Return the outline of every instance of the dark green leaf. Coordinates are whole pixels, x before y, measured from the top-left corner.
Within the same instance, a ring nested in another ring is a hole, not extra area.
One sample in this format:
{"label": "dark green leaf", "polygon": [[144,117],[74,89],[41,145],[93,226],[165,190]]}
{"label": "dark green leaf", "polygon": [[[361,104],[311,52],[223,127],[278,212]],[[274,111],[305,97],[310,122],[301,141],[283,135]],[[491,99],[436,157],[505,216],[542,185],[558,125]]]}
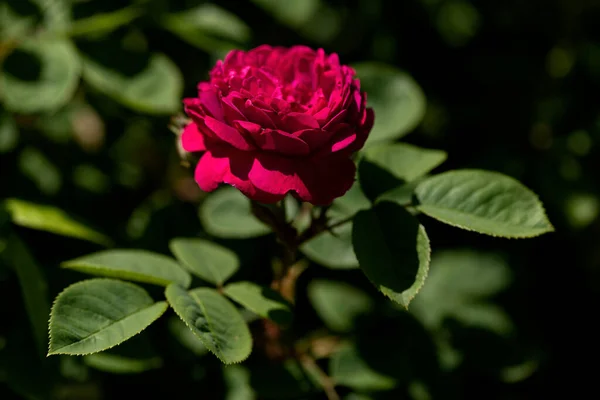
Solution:
{"label": "dark green leaf", "polygon": [[353,245],[362,270],[372,283],[383,293],[402,306],[406,307],[422,287],[426,278],[429,266],[430,256],[430,250],[429,241],[424,229],[412,215],[402,207],[394,203],[386,202],[379,202],[373,209],[361,211],[357,214],[354,220],[353,237]]}
{"label": "dark green leaf", "polygon": [[14,120],[9,113],[0,113],[0,153],[7,153],[13,150],[16,146],[18,142],[19,138],[19,131],[16,124]]}
{"label": "dark green leaf", "polygon": [[188,292],[175,283],[167,287],[165,294],[169,303],[178,315],[194,333],[201,339],[205,346],[225,364],[239,363],[247,358],[252,350],[252,337],[247,326],[238,310],[225,298],[213,289],[205,288],[197,288]]}
{"label": "dark green leaf", "polygon": [[409,182],[426,174],[441,164],[446,160],[447,155],[444,151],[438,150],[427,149],[403,143],[395,143],[393,144],[386,144],[370,147],[364,151],[363,159],[368,161],[383,169],[404,182]]}
{"label": "dark green leaf", "polygon": [[16,234],[12,233],[9,237],[7,242],[6,251],[0,254],[6,263],[12,267],[18,276],[24,302],[33,330],[33,335],[40,354],[44,355],[46,351],[47,337],[47,323],[50,310],[50,305],[48,297],[48,289],[45,276],[26,246]]}
{"label": "dark green leaf", "polygon": [[52,308],[49,325],[50,341],[48,355],[61,354],[81,355],[90,354],[106,350],[117,345],[141,332],[164,313],[167,308],[166,302],[159,302],[155,303],[145,290],[134,284],[112,279],[97,278],[78,282],[68,287],[58,295]]}
{"label": "dark green leaf", "polygon": [[270,319],[279,324],[285,326],[290,324],[293,317],[290,305],[280,294],[269,288],[250,282],[235,282],[224,287],[223,293],[244,307],[260,316]]}
{"label": "dark green leaf", "polygon": [[447,172],[430,177],[419,184],[415,191],[418,202],[418,209],[425,214],[441,221],[457,227],[489,235],[513,238],[527,238],[537,236],[554,230],[545,213],[542,205],[535,194],[515,179],[496,172],[466,169]]}
{"label": "dark green leaf", "polygon": [[250,202],[241,192],[234,188],[229,186],[224,186],[214,193],[208,196],[201,206],[199,212],[199,216],[202,223],[207,232],[215,236],[227,238],[246,238],[265,235],[272,231],[270,228],[261,222],[252,214]]}
{"label": "dark green leaf", "polygon": [[88,274],[136,281],[164,286],[168,286],[171,283],[177,283],[185,287],[189,286],[191,282],[191,277],[176,261],[169,257],[144,250],[130,249],[118,249],[101,251],[61,263],[62,267],[76,270]]}
{"label": "dark green leaf", "polygon": [[215,243],[206,240],[198,239],[177,238],[170,241],[170,249],[176,257],[190,272],[206,281],[215,285],[220,286],[232,276],[239,269],[239,261],[237,255],[232,251]]}

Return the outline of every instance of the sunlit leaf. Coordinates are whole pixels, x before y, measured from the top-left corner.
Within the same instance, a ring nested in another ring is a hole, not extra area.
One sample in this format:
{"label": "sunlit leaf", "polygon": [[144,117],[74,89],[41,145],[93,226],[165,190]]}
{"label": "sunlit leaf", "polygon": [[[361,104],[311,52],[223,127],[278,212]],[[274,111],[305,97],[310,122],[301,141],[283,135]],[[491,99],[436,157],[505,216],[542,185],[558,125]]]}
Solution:
{"label": "sunlit leaf", "polygon": [[525,238],[537,236],[554,230],[545,213],[542,205],[535,194],[515,179],[496,172],[466,169],[446,172],[429,178],[420,183],[415,191],[418,202],[417,208],[425,214],[453,226],[489,235],[513,238]]}
{"label": "sunlit leaf", "polygon": [[96,13],[88,17],[75,20],[69,26],[67,34],[71,37],[106,34],[118,28],[126,25],[130,23],[138,17],[142,13],[142,9],[136,5],[132,5],[112,12]]}
{"label": "sunlit leaf", "polygon": [[270,319],[279,324],[286,326],[290,324],[293,317],[290,305],[280,294],[269,288],[261,286],[249,281],[231,283],[224,287],[223,293],[249,310],[262,317]]}
{"label": "sunlit leaf", "polygon": [[246,238],[266,235],[271,231],[269,227],[258,220],[251,212],[251,208],[250,201],[239,191],[233,187],[225,186],[207,197],[200,207],[199,214],[200,219],[206,231],[215,236],[227,238]]}
{"label": "sunlit leaf", "polygon": [[223,377],[225,384],[227,387],[227,393],[224,400],[252,400],[256,399],[256,395],[253,390],[250,384],[250,373],[248,369],[240,365],[231,365],[223,367]]}
{"label": "sunlit leaf", "polygon": [[155,303],[145,290],[135,284],[113,279],[96,278],[75,283],[67,288],[57,296],[51,311],[49,327],[50,334],[49,355],[58,354],[82,355],[99,352],[115,346],[137,334],[143,330],[163,314],[167,308],[167,302],[159,302]]}
{"label": "sunlit leaf", "polygon": [[114,354],[110,354],[106,352],[102,352],[85,356],[84,359],[85,364],[91,367],[101,371],[117,374],[136,374],[158,368],[163,364],[160,358],[141,359],[131,358]]}
{"label": "sunlit leaf", "polygon": [[430,258],[430,249],[429,240],[423,227],[416,218],[402,207],[396,204],[388,202],[380,202],[373,209],[360,211],[354,219],[353,238],[354,249],[362,270],[372,283],[384,294],[403,306],[407,307],[423,285],[427,276]]}
{"label": "sunlit leaf", "polygon": [[232,251],[215,243],[206,240],[187,238],[175,238],[170,243],[170,249],[176,257],[190,272],[206,281],[215,285],[220,286],[232,276],[239,269],[239,261],[237,255]]}
{"label": "sunlit leaf", "polygon": [[164,255],[144,250],[132,249],[117,249],[97,252],[61,263],[62,267],[76,270],[88,274],[136,281],[166,286],[172,283],[177,283],[184,287],[188,287],[191,282],[191,276],[173,259]]}
{"label": "sunlit leaf", "polygon": [[375,113],[375,123],[366,145],[371,145],[377,142],[385,140],[389,141],[404,136],[414,129],[421,121],[424,115],[426,106],[425,96],[416,82],[407,74],[388,65],[368,62],[354,65],[361,83],[361,89],[368,93],[367,106],[373,108]]}
{"label": "sunlit leaf", "polygon": [[103,235],[89,228],[73,219],[63,211],[54,207],[37,204],[17,199],[6,199],[4,205],[11,215],[12,222],[17,225],[33,229],[46,231],[57,234],[87,240],[106,245],[111,243],[110,239]]}
{"label": "sunlit leaf", "polygon": [[17,146],[19,138],[19,131],[15,122],[13,118],[7,113],[0,113],[0,153],[7,153],[13,150]]}
{"label": "sunlit leaf", "polygon": [[172,284],[167,287],[165,294],[170,305],[191,330],[201,339],[205,346],[225,364],[239,363],[247,358],[252,350],[252,337],[248,328],[241,315],[229,301],[213,289],[205,288],[197,288],[188,292],[176,284]]}

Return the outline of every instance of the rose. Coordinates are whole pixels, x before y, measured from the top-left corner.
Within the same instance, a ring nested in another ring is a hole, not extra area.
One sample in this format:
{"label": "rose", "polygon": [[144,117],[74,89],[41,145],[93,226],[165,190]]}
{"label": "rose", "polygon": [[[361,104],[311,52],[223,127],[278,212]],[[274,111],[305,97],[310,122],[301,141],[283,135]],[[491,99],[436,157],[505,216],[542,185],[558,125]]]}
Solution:
{"label": "rose", "polygon": [[329,204],[336,198],[343,195],[353,184],[356,170],[351,156],[363,146],[375,119],[372,109],[366,108],[366,94],[361,91],[353,69],[340,63],[337,54],[326,55],[322,48],[316,51],[304,46],[286,48],[264,45],[246,52],[233,50],[211,70],[209,81],[198,83],[198,97],[184,99],[185,110],[192,122],[185,127],[181,136],[181,143],[184,150],[189,152],[204,151],[195,169],[195,179],[201,189],[208,192],[214,190],[222,183],[234,186],[251,199],[265,203],[280,201],[289,191],[303,201],[319,205]]}

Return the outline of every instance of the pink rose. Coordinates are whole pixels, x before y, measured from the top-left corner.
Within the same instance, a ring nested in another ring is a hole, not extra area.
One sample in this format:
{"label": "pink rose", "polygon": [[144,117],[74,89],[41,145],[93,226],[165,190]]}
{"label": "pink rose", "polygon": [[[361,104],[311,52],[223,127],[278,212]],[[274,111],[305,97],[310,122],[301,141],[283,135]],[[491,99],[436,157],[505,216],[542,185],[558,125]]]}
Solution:
{"label": "pink rose", "polygon": [[366,94],[360,91],[359,81],[351,67],[340,64],[337,54],[326,55],[322,48],[316,51],[302,45],[287,48],[264,45],[246,52],[237,50],[232,51],[211,70],[210,81],[198,83],[198,97],[184,99],[185,111],[192,120],[185,128],[181,136],[182,146],[188,152],[204,151],[196,167],[195,179],[202,190],[212,192],[222,183],[234,186],[251,199],[265,203],[280,201],[289,191],[303,201],[319,205],[329,204],[352,186],[355,178],[355,166],[350,156],[363,146],[373,125],[374,115],[372,109],[366,108]]}

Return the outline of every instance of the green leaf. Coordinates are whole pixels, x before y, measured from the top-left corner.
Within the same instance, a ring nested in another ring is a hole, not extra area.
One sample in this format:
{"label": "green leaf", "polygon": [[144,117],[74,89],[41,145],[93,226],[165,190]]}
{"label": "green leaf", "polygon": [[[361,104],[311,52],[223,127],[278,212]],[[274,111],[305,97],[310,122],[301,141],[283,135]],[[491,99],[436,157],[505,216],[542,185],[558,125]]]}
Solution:
{"label": "green leaf", "polygon": [[430,271],[426,285],[411,306],[411,310],[429,329],[438,330],[447,318],[452,318],[470,326],[478,326],[501,334],[510,332],[512,324],[506,313],[487,300],[509,286],[511,279],[510,270],[503,258],[495,254],[478,252],[470,250],[447,250],[435,254],[432,259]]}
{"label": "green leaf", "polygon": [[12,222],[17,225],[33,229],[47,231],[55,234],[82,239],[104,245],[111,245],[111,239],[91,229],[69,217],[64,211],[50,206],[36,204],[17,199],[7,199],[4,203],[6,208],[11,215]]}
{"label": "green leaf", "polygon": [[271,289],[251,282],[235,282],[224,287],[223,293],[244,307],[258,315],[272,320],[280,325],[287,326],[291,323],[293,317],[290,304],[278,293]]}
{"label": "green leaf", "polygon": [[164,27],[192,45],[208,52],[216,51],[229,50],[249,41],[251,36],[251,32],[249,28],[242,19],[222,8],[213,4],[203,4],[197,7],[174,14],[167,15],[161,23]]}
{"label": "green leaf", "polygon": [[225,298],[213,289],[205,288],[198,288],[190,291],[186,291],[178,285],[172,284],[167,287],[165,294],[168,301],[177,314],[197,336],[201,339],[205,346],[225,364],[238,363],[245,360],[250,354],[252,350],[252,337],[247,326],[238,310]]}
{"label": "green leaf", "polygon": [[47,321],[50,310],[50,305],[48,297],[48,289],[46,280],[41,268],[31,254],[27,247],[16,234],[12,233],[8,237],[6,249],[0,255],[5,263],[9,265],[13,268],[17,275],[21,289],[22,295],[30,322],[33,329],[33,335],[40,355],[44,355],[46,351],[47,335]]}
{"label": "green leaf", "polygon": [[185,287],[189,286],[191,282],[191,276],[173,259],[164,255],[143,250],[131,249],[119,249],[115,250],[107,250],[94,253],[61,263],[61,266],[88,274],[136,281],[164,286],[167,286],[172,283],[177,283]]}
{"label": "green leaf", "polygon": [[545,213],[542,205],[535,194],[515,179],[499,173],[480,170],[466,169],[446,172],[429,178],[420,183],[415,190],[419,210],[429,216],[456,227],[494,236],[513,238],[527,238],[537,236],[554,230]]}
{"label": "green leaf", "polygon": [[[300,249],[310,260],[333,269],[353,269],[358,267],[358,261],[353,251],[351,238],[352,226],[352,222],[348,222],[344,224],[332,229],[332,233],[328,231],[323,232],[301,246]],[[345,195],[335,200],[328,212],[328,216],[330,220],[330,224],[335,224],[350,217],[360,210],[370,208],[371,204],[368,198],[365,197],[358,184],[355,184]]]}
{"label": "green leaf", "polygon": [[53,39],[28,39],[23,42],[16,51],[12,53],[4,60],[3,69],[0,73],[0,90],[2,94],[5,107],[10,110],[22,113],[32,113],[55,110],[67,103],[73,95],[78,85],[81,72],[81,64],[76,49],[69,40]]}
{"label": "green leaf", "polygon": [[27,147],[20,153],[18,163],[22,174],[31,180],[43,194],[50,196],[57,194],[62,186],[62,178],[61,173],[57,166],[50,160],[39,150],[31,147]]}
{"label": "green leaf", "polygon": [[159,357],[147,359],[141,359],[131,358],[109,353],[104,352],[84,356],[84,364],[101,371],[117,374],[136,374],[158,368],[162,365],[162,361]]}
{"label": "green leaf", "polygon": [[319,0],[289,0],[285,1],[277,0],[252,0],[253,3],[262,8],[269,13],[276,19],[293,28],[299,28],[310,21],[310,19],[314,17],[320,5],[321,1]]}
{"label": "green leaf", "polygon": [[379,202],[373,209],[360,211],[355,217],[353,232],[353,245],[362,270],[372,283],[384,294],[406,308],[423,285],[428,272],[430,257],[430,245],[424,227],[420,225],[416,218],[402,207],[394,203],[386,202]]}
{"label": "green leaf", "polygon": [[180,70],[168,57],[162,54],[153,54],[142,71],[133,76],[126,76],[121,73],[88,58],[84,59],[83,77],[92,87],[119,102],[125,106],[137,111],[150,114],[173,114],[180,110],[183,90],[183,80]]}
{"label": "green leaf", "polygon": [[0,153],[7,153],[13,150],[17,146],[19,138],[19,131],[17,126],[12,116],[8,113],[0,113]]}
{"label": "green leaf", "polygon": [[214,236],[226,238],[236,238],[240,239],[266,235],[271,232],[270,228],[261,222],[252,214],[250,202],[241,192],[234,188],[229,186],[224,186],[212,194],[207,197],[200,207],[199,212],[200,219],[206,231]]}
{"label": "green leaf", "polygon": [[354,326],[356,317],[368,313],[373,307],[373,301],[367,294],[357,288],[342,282],[322,280],[315,280],[310,283],[308,287],[308,296],[319,317],[323,320],[329,329],[339,332],[350,332]]}
{"label": "green leaf", "polygon": [[215,243],[206,240],[198,239],[177,238],[170,241],[170,249],[183,266],[187,268],[190,272],[204,280],[215,285],[220,286],[232,276],[239,268],[239,261],[237,255],[232,251]]}
{"label": "green leaf", "polygon": [[96,278],[75,283],[67,288],[57,296],[51,312],[49,325],[50,339],[48,355],[59,354],[81,355],[90,354],[106,350],[117,345],[141,332],[164,313],[167,308],[166,302],[159,302],[155,303],[145,290],[134,284],[114,279]]}
{"label": "green leaf", "polygon": [[395,143],[393,144],[384,144],[365,149],[363,159],[390,173],[395,177],[405,182],[410,182],[426,174],[441,164],[446,160],[447,156],[446,151],[427,149],[403,143]]}
{"label": "green leaf", "polygon": [[69,26],[67,34],[69,37],[73,37],[105,34],[113,31],[132,22],[134,20],[142,13],[142,9],[136,4],[112,12],[96,13],[88,17],[75,20]]}
{"label": "green leaf", "polygon": [[256,399],[256,395],[253,390],[250,384],[250,371],[246,368],[240,365],[230,365],[223,368],[223,379],[227,389],[227,393],[224,400],[252,400]]}
{"label": "green leaf", "polygon": [[192,352],[196,356],[202,356],[208,353],[208,350],[198,336],[194,334],[182,320],[178,316],[174,316],[168,320],[168,328],[171,333],[179,342],[182,345]]}
{"label": "green leaf", "polygon": [[353,269],[358,267],[358,261],[354,253],[352,243],[352,222],[348,222],[338,227],[333,228],[331,232],[326,231],[318,235],[304,244],[300,247],[301,251],[312,261],[333,269]]}
{"label": "green leaf", "polygon": [[337,384],[360,390],[386,390],[391,389],[396,386],[396,380],[372,369],[362,358],[355,347],[350,345],[346,345],[341,348],[331,357],[329,367],[329,375]]}
{"label": "green leaf", "polygon": [[388,65],[378,63],[367,62],[353,65],[361,82],[361,90],[365,91],[368,95],[367,103],[368,107],[372,107],[375,113],[375,123],[367,141],[367,146],[382,141],[389,141],[402,137],[414,129],[421,121],[424,116],[426,105],[425,97],[420,87],[409,75]]}

